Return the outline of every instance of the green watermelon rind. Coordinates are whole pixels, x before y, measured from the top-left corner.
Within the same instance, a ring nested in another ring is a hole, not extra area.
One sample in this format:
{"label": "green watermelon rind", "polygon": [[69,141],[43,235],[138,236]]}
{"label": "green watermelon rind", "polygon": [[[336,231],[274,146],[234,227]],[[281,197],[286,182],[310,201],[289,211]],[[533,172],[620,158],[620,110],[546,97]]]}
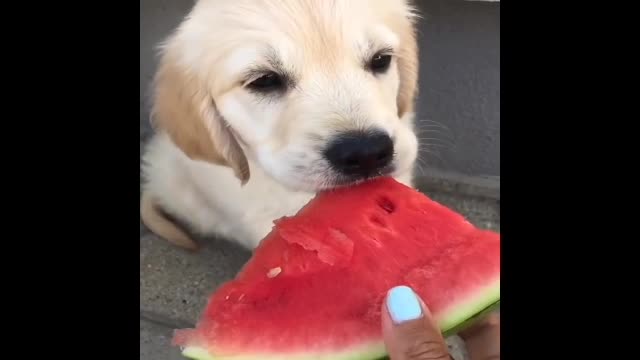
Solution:
{"label": "green watermelon rind", "polygon": [[205,349],[197,347],[188,347],[183,350],[183,356],[197,360],[283,360],[285,357],[288,360],[373,360],[383,358],[386,354],[383,343],[371,343],[373,344],[362,345],[350,350],[341,351],[340,353],[329,352],[325,353],[314,352],[294,354],[288,355],[284,357],[280,354],[265,355],[259,354],[252,354],[233,356],[213,356]]}
{"label": "green watermelon rind", "polygon": [[447,312],[447,316],[441,319],[440,325],[444,335],[447,336],[452,335],[460,331],[474,323],[479,318],[498,307],[500,302],[500,277],[490,285],[485,288],[485,290],[478,292],[478,297],[472,301],[467,302],[460,305],[456,306],[454,310]]}
{"label": "green watermelon rind", "polygon": [[[472,300],[459,305],[442,317],[440,324],[444,336],[453,335],[474,323],[488,313],[500,306],[500,278],[481,291],[477,292]],[[387,354],[383,342],[355,346],[353,349],[344,350],[339,353],[331,352],[324,353],[318,352],[311,352],[287,355],[285,359],[292,360],[367,360],[386,359]],[[283,360],[283,354],[249,354],[233,356],[215,356],[205,349],[197,346],[186,346],[182,352],[183,356],[196,360]]]}

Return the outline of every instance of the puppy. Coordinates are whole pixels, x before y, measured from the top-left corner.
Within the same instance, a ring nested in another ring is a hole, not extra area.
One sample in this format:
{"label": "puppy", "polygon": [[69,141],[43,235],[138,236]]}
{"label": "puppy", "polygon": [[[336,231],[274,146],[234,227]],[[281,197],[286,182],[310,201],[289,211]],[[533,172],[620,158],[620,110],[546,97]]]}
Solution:
{"label": "puppy", "polygon": [[143,159],[143,193],[141,201],[141,219],[150,230],[174,244],[189,249],[197,249],[197,243],[187,234],[219,235],[252,250],[270,230],[275,219],[294,214],[319,191],[352,184],[377,176],[389,175],[410,186],[418,145],[413,128],[413,110],[417,87],[418,53],[414,28],[415,10],[406,0],[200,0],[174,34],[163,44],[161,61],[155,78],[152,121],[157,131],[147,146]]}

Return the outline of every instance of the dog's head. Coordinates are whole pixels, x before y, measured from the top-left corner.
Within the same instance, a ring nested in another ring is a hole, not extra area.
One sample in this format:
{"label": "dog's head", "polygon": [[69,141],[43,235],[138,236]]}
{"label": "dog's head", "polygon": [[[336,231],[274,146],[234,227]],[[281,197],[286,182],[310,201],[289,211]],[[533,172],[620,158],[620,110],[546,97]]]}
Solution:
{"label": "dog's head", "polygon": [[249,163],[259,166],[268,175],[292,189],[315,191],[351,183],[368,177],[406,172],[413,166],[417,152],[417,140],[413,132],[412,116],[417,78],[417,47],[413,25],[414,11],[405,0],[200,0],[172,37],[162,47],[163,54],[155,82],[153,121],[189,157],[231,167],[241,181],[246,182],[250,176]]}

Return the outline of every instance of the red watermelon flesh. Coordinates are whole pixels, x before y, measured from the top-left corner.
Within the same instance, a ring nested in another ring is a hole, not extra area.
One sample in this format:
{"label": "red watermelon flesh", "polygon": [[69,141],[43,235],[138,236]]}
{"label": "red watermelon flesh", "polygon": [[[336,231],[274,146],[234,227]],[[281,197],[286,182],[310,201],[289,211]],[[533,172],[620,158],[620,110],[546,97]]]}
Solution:
{"label": "red watermelon flesh", "polygon": [[214,293],[196,329],[177,331],[174,342],[182,347],[185,356],[201,360],[225,359],[236,360],[314,359],[319,360],[376,359],[385,355],[381,332],[380,313],[383,300],[388,290],[396,285],[409,285],[422,297],[446,334],[500,302],[500,234],[478,229],[457,213],[431,200],[424,195],[389,178],[380,178],[355,186],[321,193],[295,216],[277,221],[272,231],[260,244],[249,261],[234,280],[223,285]]}

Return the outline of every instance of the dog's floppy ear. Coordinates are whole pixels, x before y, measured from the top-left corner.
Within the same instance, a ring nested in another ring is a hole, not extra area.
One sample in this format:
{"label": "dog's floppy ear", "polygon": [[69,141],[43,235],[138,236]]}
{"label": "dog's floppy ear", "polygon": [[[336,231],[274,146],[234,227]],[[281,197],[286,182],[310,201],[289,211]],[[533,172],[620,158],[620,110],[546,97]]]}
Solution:
{"label": "dog's floppy ear", "polygon": [[417,37],[414,20],[418,17],[417,14],[410,9],[407,16],[402,23],[395,27],[398,32],[400,39],[400,47],[398,51],[398,67],[400,80],[399,91],[397,98],[398,115],[400,118],[409,113],[413,113],[415,99],[417,95],[418,69],[419,65],[418,60],[418,48]]}
{"label": "dog's floppy ear", "polygon": [[233,133],[217,110],[214,101],[211,97],[203,80],[199,79],[180,66],[170,52],[164,54],[154,80],[154,103],[152,111],[152,120],[154,125],[168,134],[172,141],[189,157],[193,159],[231,167],[243,184],[248,181],[250,174],[247,158]]}

